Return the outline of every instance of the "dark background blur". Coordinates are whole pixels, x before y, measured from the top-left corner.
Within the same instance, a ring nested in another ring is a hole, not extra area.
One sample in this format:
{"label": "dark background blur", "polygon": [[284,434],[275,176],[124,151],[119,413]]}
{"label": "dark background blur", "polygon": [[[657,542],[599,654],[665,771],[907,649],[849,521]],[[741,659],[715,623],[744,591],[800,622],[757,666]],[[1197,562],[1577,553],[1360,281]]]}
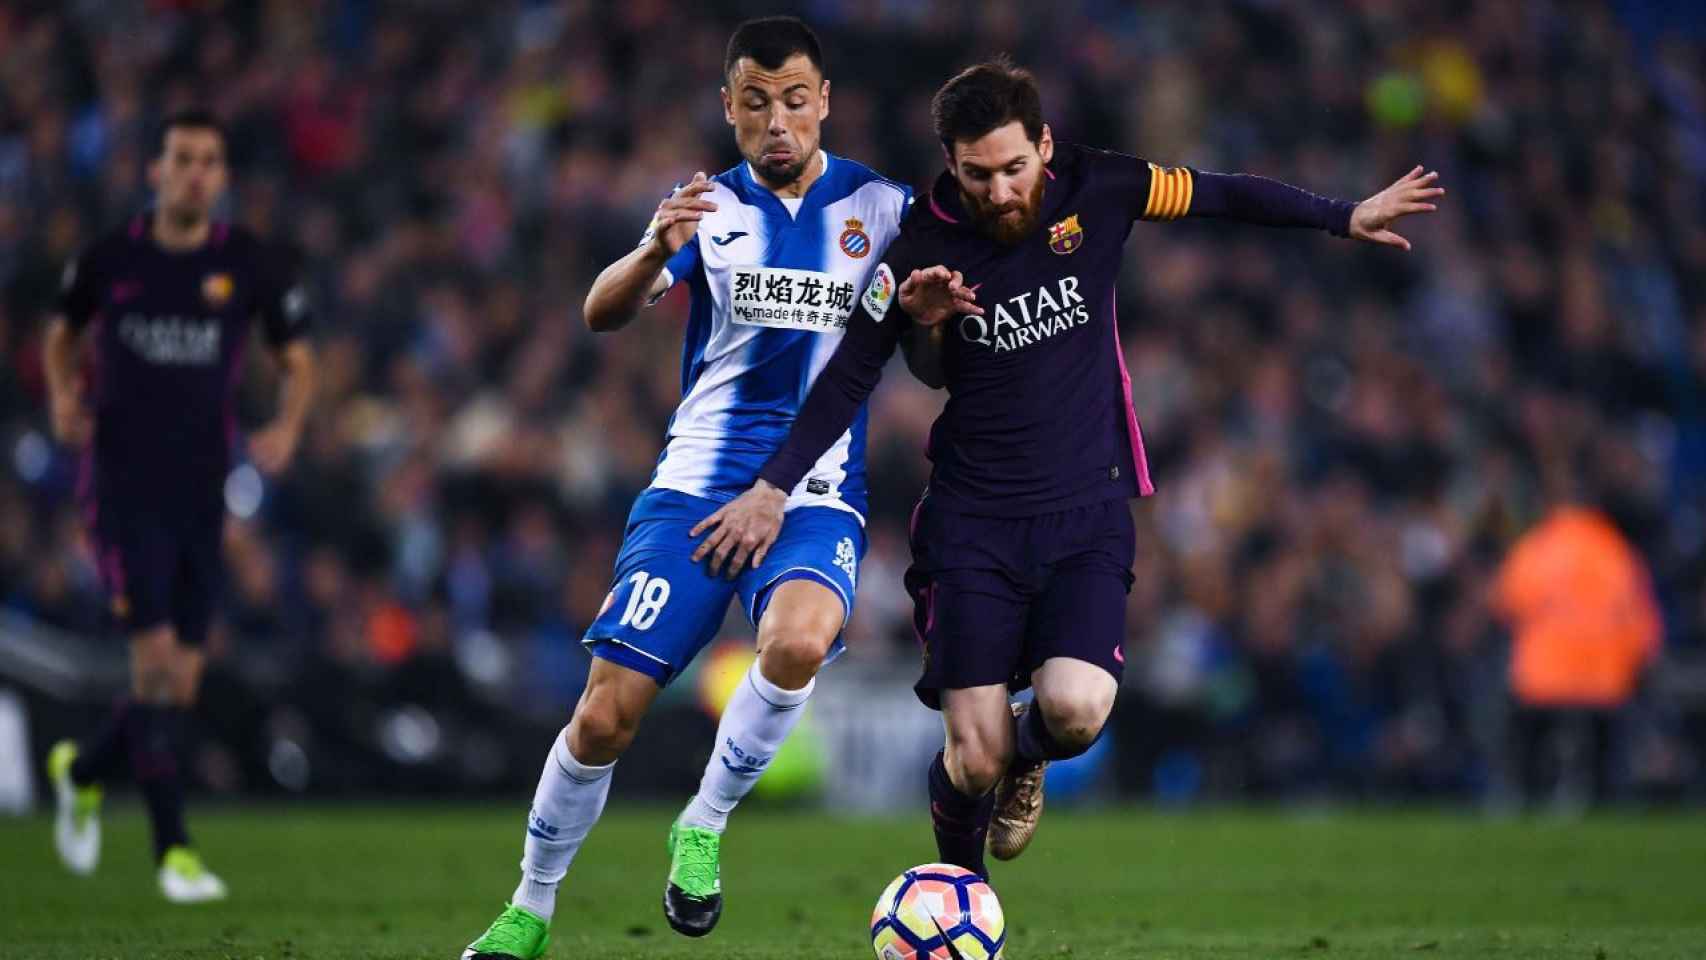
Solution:
{"label": "dark background blur", "polygon": [[[71,499],[75,457],[47,438],[39,348],[63,264],[74,251],[148,202],[142,171],[163,112],[206,104],[230,123],[234,186],[226,215],[304,253],[317,302],[324,387],[295,467],[275,485],[240,467],[229,485],[229,589],[202,708],[201,783],[214,791],[523,792],[580,688],[588,660],[575,641],[602,601],[629,502],[646,484],[678,394],[681,291],[618,336],[591,336],[578,315],[590,279],[631,245],[672,183],[738,160],[716,95],[726,35],[743,16],[797,11],[820,32],[833,87],[824,145],[920,188],[941,168],[927,101],[947,75],[997,50],[1036,70],[1056,136],[1206,169],[1258,172],[1343,198],[1366,197],[1420,162],[1439,170],[1450,192],[1438,214],[1403,224],[1411,255],[1314,234],[1192,223],[1137,226],[1120,290],[1123,343],[1160,493],[1138,507],[1140,542],[1129,622],[1127,694],[1091,779],[1099,788],[1169,800],[1434,797],[1489,804],[1514,796],[1506,633],[1490,614],[1488,591],[1510,546],[1555,504],[1573,500],[1603,511],[1639,551],[1663,619],[1663,651],[1636,696],[1613,711],[1609,800],[1701,797],[1706,633],[1706,17],[1691,3],[1194,2],[698,3],[68,0],[0,3],[0,684],[22,694],[36,745],[87,729],[123,674]],[[923,438],[942,400],[895,368],[872,403],[870,461],[874,506],[849,659],[820,688],[831,698],[907,689],[917,660],[899,577],[907,561],[903,519],[927,475]],[[680,792],[694,781],[713,727],[688,677],[649,723],[624,782]],[[1565,761],[1554,797],[1587,797],[1582,728],[1564,724],[1551,749]],[[247,423],[269,413],[274,381],[262,361],[245,387]]]}

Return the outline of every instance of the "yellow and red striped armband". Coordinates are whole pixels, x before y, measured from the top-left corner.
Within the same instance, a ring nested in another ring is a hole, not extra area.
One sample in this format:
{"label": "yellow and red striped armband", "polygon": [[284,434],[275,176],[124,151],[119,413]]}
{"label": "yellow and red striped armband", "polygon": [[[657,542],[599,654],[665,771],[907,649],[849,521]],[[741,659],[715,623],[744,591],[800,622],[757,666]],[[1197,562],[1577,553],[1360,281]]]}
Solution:
{"label": "yellow and red striped armband", "polygon": [[1159,221],[1172,220],[1184,216],[1189,212],[1193,191],[1192,173],[1184,167],[1162,167],[1149,162],[1151,177],[1148,197],[1142,219]]}

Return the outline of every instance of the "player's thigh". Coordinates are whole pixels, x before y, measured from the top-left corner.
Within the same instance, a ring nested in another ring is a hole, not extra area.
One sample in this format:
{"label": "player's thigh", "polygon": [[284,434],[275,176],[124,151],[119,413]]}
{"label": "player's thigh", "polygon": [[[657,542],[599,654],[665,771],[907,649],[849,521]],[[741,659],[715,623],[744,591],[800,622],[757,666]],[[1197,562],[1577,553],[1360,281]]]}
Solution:
{"label": "player's thigh", "polygon": [[778,642],[820,646],[819,655],[832,654],[851,612],[857,585],[858,569],[866,547],[865,533],[856,515],[830,507],[807,507],[790,512],[777,539],[761,565],[747,570],[736,580],[737,592],[747,616],[759,633],[761,644]]}
{"label": "player's thigh", "polygon": [[711,575],[706,565],[691,560],[694,542],[687,534],[696,521],[689,517],[669,517],[633,523],[618,557],[612,587],[601,612],[587,630],[583,641],[594,655],[650,677],[659,687],[667,684],[684,669],[719,630],[735,587],[729,580]]}

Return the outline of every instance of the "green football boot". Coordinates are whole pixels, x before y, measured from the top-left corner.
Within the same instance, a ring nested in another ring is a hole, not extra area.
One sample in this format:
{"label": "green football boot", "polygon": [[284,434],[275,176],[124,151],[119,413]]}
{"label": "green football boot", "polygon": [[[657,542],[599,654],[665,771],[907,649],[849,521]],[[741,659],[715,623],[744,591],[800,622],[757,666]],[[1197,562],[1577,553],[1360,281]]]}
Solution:
{"label": "green football boot", "polygon": [[720,883],[720,834],[709,829],[682,826],[678,820],[670,829],[668,840],[671,868],[663,900],[664,912],[669,925],[679,933],[691,937],[700,937],[712,932],[723,910]]}
{"label": "green football boot", "polygon": [[99,816],[103,791],[99,785],[78,786],[71,778],[71,768],[80,751],[75,741],[63,740],[53,746],[46,765],[56,798],[56,814],[54,824],[55,845],[62,861],[68,870],[77,875],[90,875],[98,865],[101,844],[101,826]]}
{"label": "green football boot", "polygon": [[530,911],[506,903],[506,908],[484,933],[467,947],[461,955],[461,960],[537,960],[543,956],[550,939],[548,922]]}

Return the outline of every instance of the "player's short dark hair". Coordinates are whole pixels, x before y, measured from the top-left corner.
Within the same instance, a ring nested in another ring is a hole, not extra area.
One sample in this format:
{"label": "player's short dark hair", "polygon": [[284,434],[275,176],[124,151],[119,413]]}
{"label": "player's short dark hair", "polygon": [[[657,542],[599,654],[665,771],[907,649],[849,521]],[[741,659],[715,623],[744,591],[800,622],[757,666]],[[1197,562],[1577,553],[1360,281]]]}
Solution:
{"label": "player's short dark hair", "polygon": [[1029,141],[1040,143],[1043,127],[1040,94],[1035,78],[1029,71],[1015,65],[1004,55],[967,68],[949,80],[936,93],[932,102],[932,116],[936,132],[945,148],[951,152],[954,143],[976,140],[1014,121],[1020,121]]}
{"label": "player's short dark hair", "polygon": [[161,121],[155,142],[157,153],[164,153],[168,134],[173,130],[208,130],[218,135],[222,144],[227,144],[229,140],[225,126],[221,120],[209,110],[198,108],[191,108],[176,111],[168,115]]}
{"label": "player's short dark hair", "polygon": [[729,40],[724,60],[724,77],[730,76],[740,58],[751,58],[761,67],[772,70],[781,68],[789,58],[795,55],[804,55],[817,69],[821,75],[826,75],[824,60],[816,34],[801,19],[791,16],[772,16],[747,20],[736,27]]}

